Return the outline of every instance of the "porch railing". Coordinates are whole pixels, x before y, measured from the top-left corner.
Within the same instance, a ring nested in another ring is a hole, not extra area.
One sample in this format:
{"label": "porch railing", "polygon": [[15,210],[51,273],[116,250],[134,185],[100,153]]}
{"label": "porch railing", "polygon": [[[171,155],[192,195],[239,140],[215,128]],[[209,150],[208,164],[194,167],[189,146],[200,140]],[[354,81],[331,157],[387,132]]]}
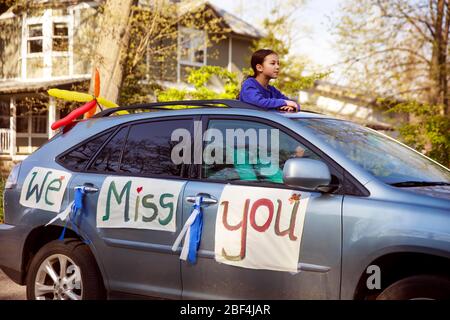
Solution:
{"label": "porch railing", "polygon": [[10,153],[11,137],[10,129],[0,129],[0,154],[8,154]]}

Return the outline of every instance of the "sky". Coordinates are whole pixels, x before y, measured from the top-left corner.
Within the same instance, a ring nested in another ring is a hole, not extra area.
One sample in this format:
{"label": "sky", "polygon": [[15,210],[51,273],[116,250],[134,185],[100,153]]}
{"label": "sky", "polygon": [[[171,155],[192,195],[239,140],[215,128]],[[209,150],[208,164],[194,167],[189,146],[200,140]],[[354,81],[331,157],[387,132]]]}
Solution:
{"label": "sky", "polygon": [[[333,47],[336,40],[330,31],[331,27],[331,19],[339,14],[339,6],[344,0],[308,0],[295,14],[295,25],[300,31],[300,35],[291,49],[291,53],[299,53],[309,58],[312,63],[321,66],[320,70],[324,70],[341,60],[337,51]],[[274,5],[275,1],[263,0],[209,0],[214,4],[234,14],[255,26],[261,28],[261,23],[264,18],[270,15],[270,8]],[[337,68],[333,68],[336,73]],[[335,73],[334,77],[339,76]]]}

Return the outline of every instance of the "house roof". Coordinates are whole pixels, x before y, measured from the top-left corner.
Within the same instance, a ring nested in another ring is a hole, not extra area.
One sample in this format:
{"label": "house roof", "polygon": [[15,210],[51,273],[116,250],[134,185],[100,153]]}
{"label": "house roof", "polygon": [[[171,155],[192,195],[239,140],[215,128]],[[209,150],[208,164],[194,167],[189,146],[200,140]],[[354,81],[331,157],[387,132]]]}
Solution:
{"label": "house roof", "polygon": [[22,2],[18,2],[15,4],[10,6],[7,10],[0,14],[0,20],[8,19],[13,18],[20,14],[25,8],[34,5],[41,6],[62,7],[66,6],[66,7],[78,5],[83,4],[91,6],[98,6],[104,0],[91,0],[88,2],[81,0],[32,0],[30,1]]}
{"label": "house roof", "polygon": [[73,84],[82,82],[91,79],[90,75],[86,76],[75,77],[68,79],[62,79],[47,81],[38,80],[34,81],[14,81],[0,82],[0,94],[8,94],[23,93],[36,92],[46,90],[53,87],[59,87]]}
{"label": "house roof", "polygon": [[209,7],[216,12],[217,15],[223,18],[224,22],[228,28],[230,28],[232,33],[243,36],[257,39],[263,37],[264,37],[264,33],[252,25],[238,17],[223,9],[213,4],[208,1],[202,0],[198,0],[194,1],[179,2],[180,14],[184,14],[197,8],[203,6]]}

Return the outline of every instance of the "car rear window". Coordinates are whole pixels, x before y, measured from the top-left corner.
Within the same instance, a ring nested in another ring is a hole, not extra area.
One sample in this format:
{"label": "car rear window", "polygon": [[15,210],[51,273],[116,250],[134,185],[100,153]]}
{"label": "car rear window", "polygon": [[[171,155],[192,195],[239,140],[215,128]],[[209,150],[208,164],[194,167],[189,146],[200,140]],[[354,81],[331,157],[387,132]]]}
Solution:
{"label": "car rear window", "polygon": [[110,139],[96,157],[92,164],[91,164],[88,171],[97,172],[115,172],[119,171],[120,159],[122,154],[122,150],[126,140],[129,128],[130,127],[124,127],[117,132],[112,139]]}
{"label": "car rear window", "polygon": [[84,170],[89,161],[94,155],[101,147],[107,139],[111,133],[111,129],[109,131],[98,136],[76,147],[58,158],[58,162],[65,167],[73,171],[79,171]]}

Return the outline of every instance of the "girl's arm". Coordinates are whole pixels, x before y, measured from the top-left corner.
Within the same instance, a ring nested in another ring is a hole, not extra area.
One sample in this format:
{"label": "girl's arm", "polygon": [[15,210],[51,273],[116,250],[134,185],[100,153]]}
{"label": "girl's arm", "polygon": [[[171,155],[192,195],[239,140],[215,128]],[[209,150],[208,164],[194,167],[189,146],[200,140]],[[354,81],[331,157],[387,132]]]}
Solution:
{"label": "girl's arm", "polygon": [[286,105],[285,99],[269,98],[265,98],[260,91],[260,89],[255,86],[248,84],[242,88],[240,95],[240,100],[257,106],[267,110],[272,109],[277,109],[281,107]]}
{"label": "girl's arm", "polygon": [[292,99],[289,98],[283,94],[279,90],[274,87],[273,87],[275,95],[276,98],[285,100],[287,105],[294,107],[298,110],[295,111],[300,111],[300,104],[296,101]]}

